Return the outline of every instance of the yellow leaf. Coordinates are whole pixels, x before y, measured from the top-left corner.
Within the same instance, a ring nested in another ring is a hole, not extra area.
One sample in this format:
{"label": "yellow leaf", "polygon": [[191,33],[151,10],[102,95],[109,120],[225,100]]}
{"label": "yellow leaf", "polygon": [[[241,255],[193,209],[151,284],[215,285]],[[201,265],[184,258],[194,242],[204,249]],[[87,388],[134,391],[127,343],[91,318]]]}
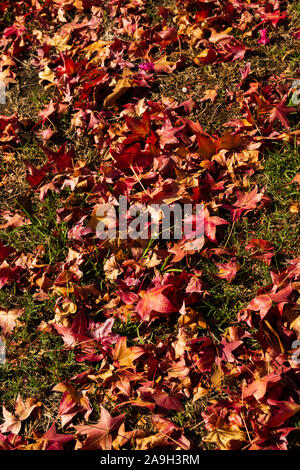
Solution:
{"label": "yellow leaf", "polygon": [[193,332],[197,327],[199,327],[204,329],[208,327],[204,318],[200,313],[193,309],[189,307],[186,307],[186,311],[184,314],[179,317],[178,322],[181,327],[190,327]]}
{"label": "yellow leaf", "polygon": [[55,75],[50,69],[47,65],[46,65],[43,71],[40,72],[39,75],[40,80],[39,83],[42,83],[42,81],[47,81],[51,83],[54,83],[55,79]]}
{"label": "yellow leaf", "polygon": [[300,203],[293,203],[290,207],[289,209],[292,214],[298,214],[300,209]]}
{"label": "yellow leaf", "polygon": [[212,367],[211,374],[211,382],[214,388],[217,389],[222,385],[224,377],[224,374],[220,366],[215,363],[214,363]]}
{"label": "yellow leaf", "polygon": [[58,33],[53,36],[50,41],[50,45],[58,50],[58,51],[63,52],[72,48],[72,46],[67,44],[70,38],[70,34],[66,34],[63,36],[62,36]]}
{"label": "yellow leaf", "polygon": [[99,40],[94,42],[82,50],[86,53],[86,58],[89,60],[93,53],[101,54],[105,51],[110,52],[109,51],[108,47],[113,43],[110,41]]}
{"label": "yellow leaf", "polygon": [[70,315],[74,315],[76,313],[77,309],[77,305],[67,298],[60,303],[59,303],[56,305],[54,310],[56,315],[57,315],[60,317],[66,317]]}
{"label": "yellow leaf", "polygon": [[222,450],[235,450],[241,447],[241,443],[247,441],[246,433],[240,430],[237,425],[233,425],[229,426],[225,426],[222,428],[215,429],[208,434],[203,440],[205,442],[215,443]]}
{"label": "yellow leaf", "polygon": [[127,77],[124,77],[119,80],[116,85],[113,92],[106,97],[103,103],[104,107],[109,107],[114,105],[120,97],[126,93],[132,86],[132,82],[131,78]]}
{"label": "yellow leaf", "polygon": [[116,344],[113,355],[114,361],[118,362],[120,368],[121,367],[134,367],[133,363],[135,359],[136,359],[144,353],[144,352],[143,348],[139,347],[132,347],[128,348],[127,345],[127,338],[125,337],[121,337]]}
{"label": "yellow leaf", "polygon": [[199,386],[195,388],[194,387],[193,394],[193,399],[192,401],[193,403],[200,399],[209,393],[209,390],[203,387]]}

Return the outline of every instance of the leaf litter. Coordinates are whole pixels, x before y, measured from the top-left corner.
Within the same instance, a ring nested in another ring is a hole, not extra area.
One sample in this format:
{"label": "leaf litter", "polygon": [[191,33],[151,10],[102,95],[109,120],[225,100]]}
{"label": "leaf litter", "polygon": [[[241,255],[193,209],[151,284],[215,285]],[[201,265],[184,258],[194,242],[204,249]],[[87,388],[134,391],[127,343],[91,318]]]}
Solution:
{"label": "leaf litter", "polygon": [[[36,77],[37,103],[32,107],[33,93],[28,85],[30,108],[8,106],[0,117],[1,183],[13,195],[21,191],[17,206],[1,208],[3,241],[0,245],[0,290],[30,295],[42,311],[37,329],[40,334],[59,336],[64,350],[74,352],[74,360],[86,368],[49,386],[47,403],[55,393],[60,402],[44,425],[49,408],[44,400],[33,397],[22,398],[22,387],[9,411],[4,404],[0,438],[1,449],[55,450],[70,449],[181,449],[204,448],[260,450],[289,448],[289,434],[296,429],[291,420],[299,411],[299,359],[293,348],[299,335],[300,254],[286,258],[283,266],[273,265],[274,247],[268,239],[250,237],[245,247],[245,259],[237,246],[226,247],[237,223],[261,217],[272,203],[264,186],[258,186],[255,176],[263,170],[263,152],[272,145],[299,142],[295,88],[296,70],[284,63],[287,56],[296,53],[299,34],[289,2],[274,0],[243,2],[238,0],[208,1],[181,0],[155,5],[145,0],[131,1],[64,0],[50,1],[26,0],[0,4],[1,49],[0,78],[10,94],[20,85],[25,67],[29,77]],[[97,205],[115,203],[120,194],[133,203],[204,203],[204,240],[191,252],[188,239],[164,242],[100,240],[95,232]],[[269,269],[270,284],[260,286],[228,326],[216,334],[210,319],[200,309],[208,303],[214,286],[233,286],[248,259]],[[0,331],[7,344],[24,325],[24,308],[14,305],[0,307]],[[56,201],[50,237],[32,205],[36,204],[43,209],[51,198]],[[271,57],[279,34],[292,46],[279,60]],[[28,236],[14,246],[13,230],[17,235],[33,229],[36,242],[30,245]],[[15,166],[24,174],[16,188],[9,174]],[[63,237],[60,259],[56,258],[59,242],[51,250],[51,238]],[[54,298],[51,316],[43,315],[43,304]],[[191,428],[183,413],[196,414],[196,425]],[[211,261],[209,276],[200,267]],[[91,278],[86,276],[88,263],[93,269]],[[298,172],[289,184],[299,184]],[[202,426],[201,435],[192,429]],[[33,423],[24,430],[24,423]]]}

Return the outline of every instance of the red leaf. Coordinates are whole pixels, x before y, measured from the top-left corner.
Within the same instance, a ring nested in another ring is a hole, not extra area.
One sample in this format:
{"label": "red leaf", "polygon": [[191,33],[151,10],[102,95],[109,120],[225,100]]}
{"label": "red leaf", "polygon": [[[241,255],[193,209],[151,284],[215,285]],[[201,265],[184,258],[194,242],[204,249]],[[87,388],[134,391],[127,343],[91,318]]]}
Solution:
{"label": "red leaf", "polygon": [[62,426],[64,426],[70,422],[78,413],[83,414],[85,419],[87,420],[92,411],[91,405],[86,395],[86,391],[81,391],[77,392],[71,384],[65,383],[59,383],[51,390],[61,392],[63,393],[62,398],[60,404],[59,413],[61,417]]}
{"label": "red leaf", "polygon": [[63,450],[63,444],[64,444],[73,440],[74,440],[75,436],[72,434],[63,434],[57,433],[55,425],[55,423],[53,423],[49,429],[42,437],[42,438],[45,442],[45,450]]}
{"label": "red leaf", "polygon": [[164,123],[162,127],[162,128],[157,130],[157,134],[160,136],[160,140],[161,148],[164,149],[166,145],[173,144],[178,144],[179,142],[178,138],[176,136],[177,133],[185,127],[184,125],[179,127],[173,127],[171,122],[169,118],[167,118]]}
{"label": "red leaf", "polygon": [[2,241],[1,243],[0,241],[0,263],[2,263],[2,261],[7,260],[5,259],[11,255],[11,254],[16,252],[17,251],[13,248],[12,247],[3,245]]}
{"label": "red leaf", "polygon": [[74,149],[72,147],[70,150],[66,151],[66,143],[64,143],[58,150],[57,152],[54,151],[48,148],[43,146],[41,147],[44,151],[48,157],[50,163],[53,164],[57,171],[58,172],[62,172],[66,170],[68,168],[72,168],[75,157]]}
{"label": "red leaf", "polygon": [[240,218],[242,214],[247,212],[256,208],[257,204],[261,201],[263,197],[263,193],[258,193],[258,189],[256,186],[253,190],[247,193],[243,193],[242,191],[237,190],[237,201],[233,205],[234,209],[224,205],[224,207],[229,208],[231,212],[232,221],[234,222]]}
{"label": "red leaf", "polygon": [[216,276],[222,279],[226,279],[229,283],[230,282],[235,278],[237,272],[240,268],[239,264],[233,259],[226,263],[220,263],[214,262],[215,265],[219,268],[219,272]]}
{"label": "red leaf", "polygon": [[287,107],[285,106],[287,98],[284,98],[278,105],[271,110],[269,118],[269,122],[272,123],[277,120],[279,120],[285,128],[290,128],[290,126],[289,122],[287,118],[287,115],[293,112],[297,111],[297,108]]}
{"label": "red leaf", "polygon": [[276,407],[277,409],[273,416],[267,421],[268,427],[273,428],[281,426],[285,422],[290,418],[300,411],[300,405],[292,402],[286,401],[277,401],[272,399],[268,399],[268,404]]}
{"label": "red leaf", "polygon": [[[141,140],[146,138],[150,132],[151,129],[150,124],[150,116],[148,112],[144,112],[141,118],[140,119],[131,117],[129,116],[125,116],[125,121],[128,127],[131,131],[134,134],[130,136],[130,139],[135,140],[133,139]],[[127,140],[126,143],[130,143]]]}
{"label": "red leaf", "polygon": [[183,407],[178,398],[165,392],[158,392],[153,395],[153,397],[156,404],[156,405],[167,410],[183,411]]}
{"label": "red leaf", "polygon": [[155,317],[165,316],[169,316],[170,314],[178,311],[178,308],[168,299],[173,295],[174,298],[174,289],[172,285],[166,285],[153,290],[149,291],[144,294],[142,298],[137,305],[136,309],[139,315],[143,321],[149,321]]}

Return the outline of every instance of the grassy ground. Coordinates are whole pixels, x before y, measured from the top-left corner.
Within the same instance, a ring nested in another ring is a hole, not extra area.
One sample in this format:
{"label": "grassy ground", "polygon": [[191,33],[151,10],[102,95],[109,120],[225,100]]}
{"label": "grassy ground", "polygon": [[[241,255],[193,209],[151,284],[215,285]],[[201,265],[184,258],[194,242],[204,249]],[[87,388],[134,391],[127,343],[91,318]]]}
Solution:
{"label": "grassy ground", "polygon": [[[212,277],[217,270],[214,264],[206,259],[200,258],[195,268],[203,270],[205,278],[210,285],[209,295],[198,308],[206,320],[213,335],[217,337],[226,330],[237,317],[237,313],[249,303],[259,288],[268,285],[271,281],[269,268],[262,262],[253,260],[244,248],[250,238],[263,238],[273,243],[275,255],[272,262],[272,268],[277,269],[285,265],[286,259],[297,254],[300,232],[297,213],[291,213],[290,207],[300,200],[300,196],[294,185],[289,184],[300,167],[300,159],[296,148],[290,145],[285,145],[266,152],[263,163],[264,169],[257,177],[257,181],[265,186],[273,204],[251,219],[245,218],[224,231],[222,245],[230,249],[236,249],[241,268],[233,283],[229,284],[225,281]],[[12,406],[20,389],[23,397],[34,397],[45,402],[49,408],[48,420],[55,419],[59,402],[57,393],[50,392],[54,385],[90,368],[87,364],[76,362],[73,351],[67,351],[60,336],[47,332],[43,332],[36,330],[42,320],[47,321],[52,320],[55,296],[44,302],[37,303],[30,294],[21,292],[14,285],[0,292],[0,304],[4,307],[22,307],[26,310],[20,319],[22,327],[16,329],[14,335],[7,343],[7,362],[1,366],[0,385],[1,400],[7,404]],[[12,230],[8,233],[0,232],[0,239],[19,250],[26,248],[29,252],[47,240],[45,256],[45,263],[63,261],[66,249],[66,226],[55,222],[54,212],[58,207],[56,197],[50,197],[43,203],[35,201],[29,212],[24,208],[24,212],[30,219],[33,224]],[[203,406],[187,401],[184,412],[174,413],[175,422],[189,429],[201,439],[203,432],[199,424],[199,419]],[[114,328],[115,332],[133,339],[142,334],[140,322],[117,323]],[[100,266],[91,258],[84,269],[83,286],[95,277],[104,279]],[[174,324],[157,326],[153,335],[162,341],[171,336],[176,337],[178,327]],[[37,422],[41,428],[47,423]],[[93,416],[97,421],[97,411]]]}
{"label": "grassy ground", "polygon": [[[217,270],[213,262],[205,257],[199,257],[194,267],[203,271],[203,278],[210,285],[209,294],[197,308],[205,319],[212,335],[217,338],[235,321],[238,313],[256,294],[257,290],[271,282],[270,270],[263,262],[252,259],[244,247],[251,238],[262,238],[269,241],[274,247],[275,255],[270,269],[278,269],[285,266],[286,262],[299,254],[299,210],[300,196],[295,184],[289,183],[300,170],[300,161],[297,147],[291,143],[278,143],[265,150],[262,161],[263,168],[251,178],[264,188],[271,202],[266,208],[223,229],[220,246],[236,250],[241,269],[232,283],[213,277]],[[0,381],[0,399],[8,408],[13,406],[18,392],[22,390],[22,397],[35,397],[44,403],[47,409],[44,419],[28,424],[33,428],[46,429],[49,423],[56,419],[60,395],[51,391],[54,385],[88,369],[91,365],[77,362],[73,351],[66,350],[62,338],[47,329],[42,332],[38,325],[53,319],[53,311],[56,299],[54,294],[47,301],[36,302],[29,290],[20,290],[15,283],[0,290],[0,305],[9,308],[22,307],[26,310],[19,319],[20,325],[7,340],[7,362],[1,366]],[[66,190],[58,195],[53,194],[41,202],[37,196],[31,198],[25,178],[24,159],[35,165],[44,162],[44,155],[35,139],[28,135],[21,147],[16,147],[15,155],[12,159],[6,157],[1,160],[1,208],[13,211],[18,208],[32,224],[9,230],[0,230],[0,240],[20,251],[32,252],[40,245],[44,245],[45,251],[43,260],[47,265],[64,261],[68,248],[67,225],[56,221],[56,210],[62,207],[61,196],[68,197],[71,191]],[[201,71],[191,62],[183,71],[161,77],[150,91],[147,97],[154,100],[161,96],[172,97],[179,101],[186,99],[185,87],[189,87],[190,96],[199,103],[199,108],[189,117],[198,121],[208,133],[221,128],[224,123],[239,116],[239,106],[235,102],[229,112],[226,108],[228,97],[225,92],[234,88],[240,79],[240,71],[249,59],[215,66],[205,66]],[[262,81],[274,72],[279,75],[283,70],[289,69],[292,76],[298,67],[299,54],[291,40],[287,41],[283,25],[271,36],[271,42],[262,53],[259,48],[251,54],[252,79]],[[17,111],[25,117],[36,120],[38,112],[51,100],[51,92],[45,92],[38,82],[36,74],[25,59],[21,79],[11,89],[6,110],[7,115]],[[201,412],[205,407],[205,401],[197,402],[186,400],[184,411],[171,413],[173,421],[187,430],[186,436],[200,441],[203,434]],[[96,254],[85,262],[81,284],[85,285],[95,278],[101,285],[105,283],[102,266]],[[66,115],[59,128],[55,143],[72,142],[78,151],[86,146],[88,140],[77,141],[69,128],[70,116]],[[143,325],[138,322],[121,323],[116,321],[114,331],[127,337],[129,341],[137,337],[143,337]],[[178,325],[171,323],[156,326],[151,337],[163,341],[176,337]],[[98,420],[98,397],[105,392],[95,385],[94,395],[89,395],[94,408],[92,419]],[[205,91],[214,87],[218,85],[218,96],[215,102],[199,102]],[[156,2],[149,2],[148,13],[154,24],[157,19],[156,12]],[[300,10],[299,3],[290,2],[289,6],[293,22]],[[85,204],[85,194],[78,191],[76,195],[78,207]],[[134,414],[129,411],[129,419],[136,423],[142,415],[138,412]],[[90,146],[87,157],[92,163],[96,153]],[[225,209],[219,216],[229,219]],[[297,126],[292,116],[293,129]],[[98,312],[92,313],[97,319]],[[172,52],[175,58],[177,50]]]}

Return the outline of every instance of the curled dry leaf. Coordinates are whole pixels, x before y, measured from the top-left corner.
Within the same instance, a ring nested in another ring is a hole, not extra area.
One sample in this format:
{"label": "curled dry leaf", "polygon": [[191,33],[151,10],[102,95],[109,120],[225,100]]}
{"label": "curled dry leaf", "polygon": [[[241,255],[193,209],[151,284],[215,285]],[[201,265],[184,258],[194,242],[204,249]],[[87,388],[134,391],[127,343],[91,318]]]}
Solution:
{"label": "curled dry leaf", "polygon": [[4,433],[10,432],[15,434],[19,434],[20,430],[21,430],[22,422],[26,420],[32,413],[36,409],[43,405],[41,403],[36,401],[32,398],[27,398],[24,403],[19,393],[16,401],[15,406],[14,413],[9,412],[3,405],[3,416],[5,420],[3,424],[0,427],[0,431]]}
{"label": "curled dry leaf", "polygon": [[0,307],[0,326],[4,335],[8,335],[11,334],[13,330],[18,323],[18,318],[22,316],[25,310],[24,308],[17,308],[9,310]]}

